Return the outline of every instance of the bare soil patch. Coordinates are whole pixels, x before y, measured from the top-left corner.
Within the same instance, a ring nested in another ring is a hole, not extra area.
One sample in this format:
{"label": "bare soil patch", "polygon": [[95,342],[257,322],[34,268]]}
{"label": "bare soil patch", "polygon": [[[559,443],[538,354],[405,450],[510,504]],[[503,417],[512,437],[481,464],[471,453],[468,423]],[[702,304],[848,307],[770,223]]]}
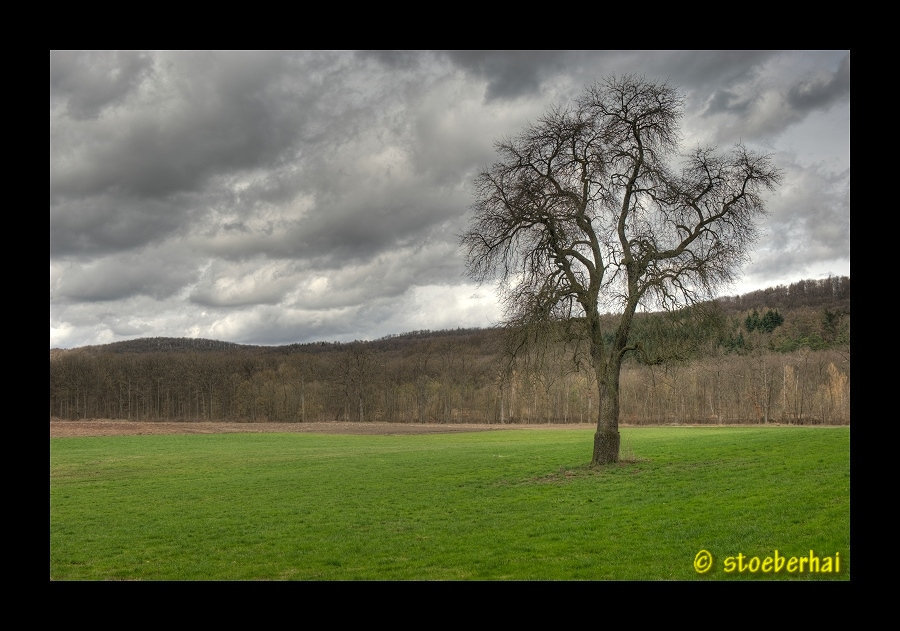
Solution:
{"label": "bare soil patch", "polygon": [[110,419],[64,420],[50,418],[50,437],[104,436],[127,435],[246,433],[311,433],[389,435],[446,433],[525,429],[592,429],[594,424],[463,424],[364,422],[271,423],[231,422],[176,422],[154,421],[148,422]]}

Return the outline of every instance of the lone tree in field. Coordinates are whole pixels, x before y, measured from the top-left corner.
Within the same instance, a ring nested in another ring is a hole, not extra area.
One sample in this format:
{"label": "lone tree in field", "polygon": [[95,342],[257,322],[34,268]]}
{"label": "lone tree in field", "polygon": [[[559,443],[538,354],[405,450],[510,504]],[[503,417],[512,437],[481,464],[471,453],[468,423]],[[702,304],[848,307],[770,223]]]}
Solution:
{"label": "lone tree in field", "polygon": [[[587,89],[571,107],[555,107],[516,138],[496,143],[500,160],[477,177],[473,221],[462,238],[469,274],[479,282],[499,278],[508,324],[517,327],[565,323],[583,339],[599,390],[598,418],[591,465],[619,461],[619,380],[623,360],[629,353],[642,351],[630,336],[637,308],[672,311],[715,296],[717,288],[732,281],[757,236],[756,221],[766,212],[761,193],[774,189],[782,177],[768,156],[756,154],[739,145],[723,156],[713,148],[698,148],[675,164],[683,99],[674,89],[633,76],[610,78]],[[619,314],[614,330],[603,331],[600,311]]]}

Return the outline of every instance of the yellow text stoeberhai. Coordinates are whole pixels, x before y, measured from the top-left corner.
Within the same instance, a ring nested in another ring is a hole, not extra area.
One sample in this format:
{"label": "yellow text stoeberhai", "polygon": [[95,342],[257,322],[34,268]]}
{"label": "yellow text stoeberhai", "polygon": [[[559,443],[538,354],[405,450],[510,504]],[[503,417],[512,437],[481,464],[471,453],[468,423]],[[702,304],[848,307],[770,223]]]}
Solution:
{"label": "yellow text stoeberhai", "polygon": [[840,556],[838,552],[831,556],[818,556],[811,549],[808,556],[788,557],[779,554],[779,550],[775,549],[774,556],[768,556],[761,558],[757,556],[749,557],[742,554],[725,558],[723,564],[723,570],[727,573],[779,573],[783,571],[790,573],[819,573],[828,574],[840,572]]}

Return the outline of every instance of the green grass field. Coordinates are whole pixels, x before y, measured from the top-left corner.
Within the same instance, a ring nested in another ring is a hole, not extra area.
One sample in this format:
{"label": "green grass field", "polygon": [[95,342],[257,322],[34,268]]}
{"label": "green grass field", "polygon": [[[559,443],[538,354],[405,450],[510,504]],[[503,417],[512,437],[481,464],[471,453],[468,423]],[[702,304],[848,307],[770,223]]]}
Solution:
{"label": "green grass field", "polygon": [[[396,436],[296,434],[233,434],[50,439],[50,580],[848,580],[850,576],[850,428],[759,428],[625,428],[622,432],[622,462],[597,470],[588,469],[593,432],[582,430],[527,430]],[[777,552],[784,559],[818,557],[819,572],[764,569]],[[713,554],[712,568],[702,575],[694,569],[695,556],[703,549]]]}

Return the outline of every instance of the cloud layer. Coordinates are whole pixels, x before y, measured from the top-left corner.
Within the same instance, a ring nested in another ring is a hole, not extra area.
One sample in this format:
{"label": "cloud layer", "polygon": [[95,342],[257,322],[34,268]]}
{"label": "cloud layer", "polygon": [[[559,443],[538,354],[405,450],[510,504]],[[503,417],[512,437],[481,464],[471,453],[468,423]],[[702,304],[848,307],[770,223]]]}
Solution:
{"label": "cloud layer", "polygon": [[160,52],[60,51],[50,54],[50,283],[51,347],[70,347],[144,336],[194,336],[257,344],[281,344],[301,341],[367,339],[410,330],[492,325],[501,315],[491,287],[475,287],[466,279],[456,237],[465,229],[473,176],[494,159],[494,141],[514,134],[554,104],[570,100],[588,84],[614,73],[636,72],[676,86],[686,94],[685,144],[742,142],[771,152],[787,175],[785,188],[772,200],[769,234],[746,271],[744,289],[830,273],[849,274],[849,56],[847,52],[434,51]]}

